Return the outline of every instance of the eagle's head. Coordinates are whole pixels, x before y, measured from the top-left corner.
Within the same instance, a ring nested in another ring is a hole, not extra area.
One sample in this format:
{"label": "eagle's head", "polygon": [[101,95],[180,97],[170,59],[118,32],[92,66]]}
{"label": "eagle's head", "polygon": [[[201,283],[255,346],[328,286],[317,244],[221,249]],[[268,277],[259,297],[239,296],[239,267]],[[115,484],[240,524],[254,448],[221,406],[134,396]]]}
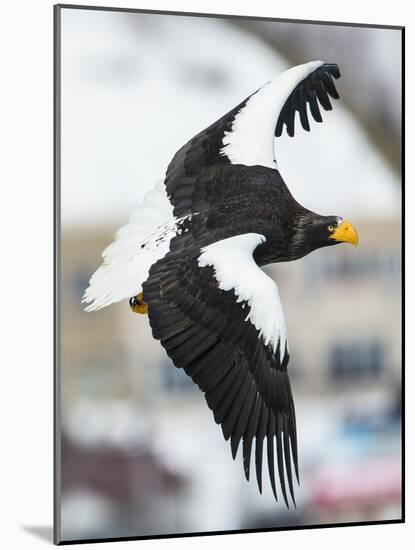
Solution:
{"label": "eagle's head", "polygon": [[349,243],[355,246],[358,246],[358,236],[355,227],[349,222],[337,216],[323,216],[310,212],[306,216],[301,216],[298,220],[295,229],[291,245],[291,249],[296,258],[300,258],[319,248],[335,245],[341,243]]}

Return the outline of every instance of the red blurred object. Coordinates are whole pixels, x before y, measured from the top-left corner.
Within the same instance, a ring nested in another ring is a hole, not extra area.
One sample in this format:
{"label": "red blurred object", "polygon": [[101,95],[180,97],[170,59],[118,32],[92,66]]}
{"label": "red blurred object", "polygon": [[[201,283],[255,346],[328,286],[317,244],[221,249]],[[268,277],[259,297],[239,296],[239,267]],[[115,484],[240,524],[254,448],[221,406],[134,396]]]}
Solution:
{"label": "red blurred object", "polygon": [[368,506],[380,503],[395,502],[401,498],[401,460],[383,459],[363,463],[346,465],[342,468],[325,469],[318,472],[312,484],[311,496],[313,505],[326,508]]}

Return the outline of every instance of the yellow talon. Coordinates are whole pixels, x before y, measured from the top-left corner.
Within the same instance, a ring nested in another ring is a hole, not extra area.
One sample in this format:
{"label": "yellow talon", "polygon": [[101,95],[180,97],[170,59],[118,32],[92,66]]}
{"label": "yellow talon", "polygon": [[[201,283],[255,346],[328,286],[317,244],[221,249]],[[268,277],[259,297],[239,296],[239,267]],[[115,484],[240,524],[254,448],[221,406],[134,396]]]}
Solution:
{"label": "yellow talon", "polygon": [[131,308],[134,313],[145,314],[149,313],[148,312],[148,306],[143,300],[143,295],[144,294],[140,293],[134,297],[130,298],[129,303]]}

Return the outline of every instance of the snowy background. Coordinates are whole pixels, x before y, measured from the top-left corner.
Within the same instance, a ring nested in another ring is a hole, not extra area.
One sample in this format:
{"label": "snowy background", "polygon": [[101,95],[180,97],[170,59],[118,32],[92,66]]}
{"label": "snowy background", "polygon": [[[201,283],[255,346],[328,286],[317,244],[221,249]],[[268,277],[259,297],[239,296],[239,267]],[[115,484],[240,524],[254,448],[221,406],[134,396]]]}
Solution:
{"label": "snowy background", "polygon": [[[126,536],[384,519],[400,517],[400,394],[400,32],[390,30],[121,13],[66,9],[62,13],[62,489],[61,527],[63,539]],[[298,509],[287,511],[282,503],[276,505],[269,490],[259,496],[254,481],[245,483],[239,456],[235,464],[202,396],[181,372],[174,369],[151,336],[146,319],[131,315],[126,303],[95,314],[84,314],[79,297],[100,261],[100,253],[143,196],[162,177],[171,158],[180,146],[286,67],[316,59],[338,63],[343,75],[336,85],[341,97],[331,112],[323,112],[323,124],[311,123],[311,133],[297,131],[295,139],[285,135],[275,143],[280,171],[298,202],[322,214],[337,214],[355,222],[362,244],[358,252],[341,249],[329,256],[316,255],[274,273],[281,288],[293,353],[291,374],[298,413],[302,486],[297,489]],[[304,300],[311,286],[315,288],[315,302]],[[321,347],[312,342],[321,333]]]}
{"label": "snowy background", "polygon": [[[252,34],[219,19],[66,10],[63,17],[62,64],[63,112],[62,123],[62,222],[67,223],[108,223],[109,217],[122,219],[164,173],[170,160],[180,146],[277,74],[292,64]],[[299,131],[294,141],[285,134],[276,144],[280,170],[298,200],[319,212],[336,212],[340,205],[345,215],[361,214],[374,216],[394,215],[400,203],[399,179],[377,150],[371,147],[364,129],[340,100],[331,112],[324,112],[324,124],[314,123],[311,133]],[[351,48],[354,38],[351,34],[371,34],[380,51],[364,62],[357,56],[354,66],[343,71],[342,55],[326,43],[311,57],[303,57],[302,62],[318,59],[338,62],[343,74],[337,86],[342,97],[349,86],[360,91],[359,98],[365,103],[377,103],[378,117],[383,107],[376,94],[383,94],[377,81],[380,75],[390,82],[391,89],[385,103],[395,106],[394,121],[399,120],[400,36],[397,31],[368,29],[332,28],[333,38],[346,34]],[[369,65],[377,79],[362,83],[359,73]]]}

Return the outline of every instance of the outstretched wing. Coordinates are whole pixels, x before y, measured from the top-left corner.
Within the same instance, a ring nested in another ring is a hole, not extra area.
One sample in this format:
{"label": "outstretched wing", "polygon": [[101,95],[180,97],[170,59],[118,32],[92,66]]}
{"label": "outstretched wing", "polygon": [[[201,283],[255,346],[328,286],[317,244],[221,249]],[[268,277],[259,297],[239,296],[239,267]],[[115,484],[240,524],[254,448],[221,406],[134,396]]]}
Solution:
{"label": "outstretched wing", "polygon": [[244,473],[249,480],[251,451],[255,439],[255,457],[258,486],[262,492],[263,443],[266,438],[269,476],[274,494],[277,499],[274,464],[276,459],[282,494],[288,506],[285,482],[286,478],[294,502],[292,460],[298,480],[298,470],[295,413],[287,371],[288,349],[285,325],[278,289],[273,281],[258,267],[253,258],[253,250],[266,239],[262,235],[251,233],[228,238],[200,249],[196,245],[190,248],[185,236],[175,238],[176,242],[171,251],[151,268],[148,280],[143,284],[144,298],[149,307],[149,317],[154,337],[160,340],[176,367],[183,368],[204,393],[208,405],[213,412],[216,422],[221,424],[225,439],[230,441],[234,459],[242,439]]}
{"label": "outstretched wing", "polygon": [[285,124],[288,135],[294,136],[295,115],[298,111],[302,127],[309,132],[310,128],[307,112],[308,107],[313,118],[318,122],[322,121],[319,104],[326,110],[332,110],[329,96],[335,99],[339,98],[333,80],[341,77],[337,64],[326,64],[321,61],[314,61],[288,69],[266,84],[213,124],[194,137],[175,154],[166,172],[165,185],[176,216],[182,216],[195,212],[193,205],[193,196],[198,187],[201,172],[214,181],[222,165],[243,165],[247,167],[261,166],[277,172],[274,144],[274,136],[281,136]]}

